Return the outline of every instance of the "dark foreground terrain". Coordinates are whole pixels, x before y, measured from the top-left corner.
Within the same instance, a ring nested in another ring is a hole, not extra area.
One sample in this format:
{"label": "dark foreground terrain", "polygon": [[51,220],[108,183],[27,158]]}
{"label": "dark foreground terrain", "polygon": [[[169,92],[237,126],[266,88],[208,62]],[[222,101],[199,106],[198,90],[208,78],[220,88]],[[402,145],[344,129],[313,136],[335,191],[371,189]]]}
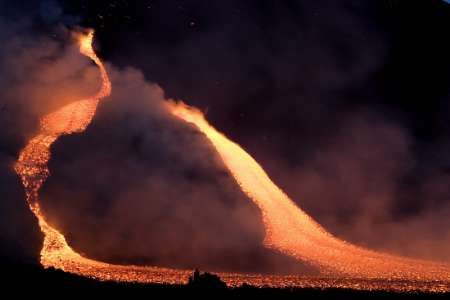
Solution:
{"label": "dark foreground terrain", "polygon": [[38,266],[22,265],[3,265],[0,272],[3,289],[12,289],[19,292],[23,291],[28,292],[34,290],[38,291],[49,290],[67,289],[88,289],[104,293],[125,291],[132,292],[138,291],[141,295],[146,295],[150,297],[155,294],[176,294],[186,298],[192,295],[202,295],[235,297],[239,296],[251,299],[265,297],[276,297],[280,299],[292,298],[299,299],[450,299],[450,294],[408,293],[401,293],[382,291],[361,291],[346,289],[305,289],[291,288],[287,289],[265,288],[258,288],[246,285],[236,288],[229,288],[216,276],[211,274],[194,272],[185,285],[143,284],[108,282],[103,282],[66,273],[62,271],[53,269],[44,269]]}

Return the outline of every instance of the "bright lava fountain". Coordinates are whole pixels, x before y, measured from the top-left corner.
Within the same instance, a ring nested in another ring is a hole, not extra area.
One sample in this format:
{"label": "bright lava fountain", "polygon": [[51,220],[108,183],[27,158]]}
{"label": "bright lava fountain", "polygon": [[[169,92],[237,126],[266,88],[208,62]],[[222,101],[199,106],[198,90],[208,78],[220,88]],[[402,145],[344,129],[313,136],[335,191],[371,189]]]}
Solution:
{"label": "bright lava fountain", "polygon": [[[234,286],[246,283],[258,286],[339,287],[373,290],[377,289],[443,291],[450,291],[450,265],[446,264],[405,258],[373,251],[356,246],[334,237],[304,212],[279,188],[274,184],[259,164],[237,144],[227,138],[208,123],[200,111],[184,104],[168,101],[166,106],[167,110],[175,116],[193,125],[206,136],[219,154],[229,171],[245,194],[258,206],[261,211],[266,233],[264,244],[267,247],[318,267],[323,274],[322,278],[295,276],[219,273],[220,277],[228,284]],[[47,164],[50,158],[50,146],[62,135],[83,132],[90,123],[96,111],[99,101],[111,94],[111,84],[104,66],[92,48],[93,30],[79,37],[80,52],[94,61],[101,73],[102,84],[99,92],[92,97],[74,102],[58,110],[43,117],[40,124],[40,133],[30,140],[19,156],[15,169],[21,178],[26,192],[26,198],[30,208],[37,218],[45,239],[41,253],[41,264],[45,267],[53,267],[72,273],[102,280],[155,283],[184,283],[191,271],[129,265],[114,265],[85,258],[73,250],[68,244],[63,234],[46,222],[39,205],[38,197],[39,191],[49,174]]]}

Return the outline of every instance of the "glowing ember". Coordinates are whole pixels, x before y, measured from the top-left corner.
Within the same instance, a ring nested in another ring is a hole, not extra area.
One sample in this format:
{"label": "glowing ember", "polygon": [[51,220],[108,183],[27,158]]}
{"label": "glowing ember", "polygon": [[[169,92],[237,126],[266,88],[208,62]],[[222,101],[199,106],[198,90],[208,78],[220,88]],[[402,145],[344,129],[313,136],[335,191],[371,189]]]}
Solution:
{"label": "glowing ember", "polygon": [[[167,109],[175,116],[196,126],[214,146],[232,175],[241,188],[261,210],[266,233],[265,246],[318,266],[328,278],[307,278],[300,276],[278,276],[222,273],[218,274],[226,283],[232,286],[248,283],[257,286],[340,287],[371,290],[379,289],[403,291],[420,290],[439,292],[450,291],[450,265],[404,258],[380,253],[355,246],[338,239],[330,234],[297,206],[275,185],[257,162],[237,144],[231,141],[208,124],[201,112],[182,103],[167,102]],[[114,265],[100,262],[83,257],[72,249],[67,243],[64,235],[47,223],[39,207],[38,193],[49,173],[47,166],[50,155],[50,147],[59,136],[84,131],[94,116],[99,100],[110,95],[111,86],[106,70],[92,48],[93,30],[84,35],[79,36],[80,52],[93,60],[100,69],[102,80],[101,90],[91,98],[74,102],[42,118],[39,134],[30,140],[19,156],[15,169],[20,176],[26,191],[26,198],[31,210],[37,217],[44,236],[44,243],[41,252],[41,262],[44,267],[54,267],[69,272],[102,280],[130,281],[154,283],[185,283],[190,271],[151,267]],[[333,278],[338,274],[340,279]]]}

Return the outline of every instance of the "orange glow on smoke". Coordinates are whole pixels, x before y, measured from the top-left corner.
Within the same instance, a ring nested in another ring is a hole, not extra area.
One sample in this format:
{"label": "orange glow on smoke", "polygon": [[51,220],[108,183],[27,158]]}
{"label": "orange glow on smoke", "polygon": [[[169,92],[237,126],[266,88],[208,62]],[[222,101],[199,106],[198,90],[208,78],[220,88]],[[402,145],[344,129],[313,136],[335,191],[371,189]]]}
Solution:
{"label": "orange glow on smoke", "polygon": [[[180,119],[192,124],[203,133],[216,149],[229,171],[244,192],[261,210],[266,233],[265,246],[319,267],[323,274],[335,278],[326,280],[293,276],[280,276],[220,273],[221,278],[230,285],[239,285],[245,282],[258,286],[341,287],[360,289],[379,289],[445,291],[450,291],[450,265],[404,258],[380,253],[358,247],[334,237],[304,212],[279,188],[274,184],[259,164],[238,145],[216,130],[206,121],[203,114],[198,110],[181,103],[167,102],[167,110]],[[39,191],[49,174],[47,164],[50,158],[50,147],[60,136],[84,131],[90,123],[96,111],[99,101],[111,94],[111,84],[104,66],[92,48],[94,32],[78,35],[80,52],[94,61],[100,70],[102,82],[99,92],[92,97],[71,103],[54,112],[43,117],[40,126],[40,133],[29,141],[19,156],[15,169],[20,176],[26,191],[26,199],[32,211],[38,219],[40,227],[45,236],[41,255],[41,262],[44,267],[53,267],[76,274],[102,280],[130,281],[160,283],[185,283],[190,271],[128,265],[116,265],[100,262],[83,257],[69,246],[63,234],[47,223],[39,207],[38,196]],[[390,281],[398,279],[410,281],[407,283]],[[353,281],[353,278],[362,278],[366,281]],[[377,280],[367,281],[370,277]]]}

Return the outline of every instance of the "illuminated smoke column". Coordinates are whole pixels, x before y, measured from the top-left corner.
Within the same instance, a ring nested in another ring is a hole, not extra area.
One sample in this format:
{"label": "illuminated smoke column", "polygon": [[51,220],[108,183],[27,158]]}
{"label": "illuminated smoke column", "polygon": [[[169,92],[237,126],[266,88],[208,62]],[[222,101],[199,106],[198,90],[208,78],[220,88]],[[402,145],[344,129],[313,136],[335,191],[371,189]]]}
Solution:
{"label": "illuminated smoke column", "polygon": [[[196,126],[214,146],[232,175],[241,188],[261,210],[266,233],[265,246],[317,266],[328,276],[344,275],[351,277],[367,278],[450,281],[450,265],[403,258],[379,253],[354,246],[334,237],[308,216],[272,182],[260,165],[237,144],[231,141],[208,124],[201,112],[182,103],[166,102],[168,112],[181,119]],[[84,131],[93,118],[99,101],[110,94],[111,86],[106,70],[92,48],[93,31],[79,37],[80,52],[94,61],[100,70],[102,79],[100,91],[92,97],[74,102],[42,118],[40,126],[40,133],[30,140],[19,156],[15,169],[21,178],[26,192],[26,198],[30,208],[38,219],[40,227],[45,236],[41,255],[41,262],[44,267],[53,267],[84,276],[105,280],[149,282],[156,283],[184,283],[190,271],[128,265],[114,265],[96,261],[83,257],[72,249],[67,243],[64,235],[47,223],[40,209],[38,195],[40,189],[49,174],[47,164],[50,158],[50,148],[59,136]],[[238,285],[245,282],[256,285],[283,286],[295,285],[300,286],[325,286],[331,282],[323,281],[306,281],[298,277],[218,273],[229,285]],[[344,283],[333,282],[331,286],[372,289],[386,288],[382,283]],[[441,291],[450,289],[448,285],[440,286],[424,287],[424,289]],[[416,284],[405,289],[416,289],[420,286]],[[401,285],[397,289],[404,290],[405,286]]]}
{"label": "illuminated smoke column", "polygon": [[64,235],[47,223],[39,205],[39,191],[49,174],[47,164],[51,156],[50,149],[52,144],[61,136],[84,131],[91,122],[100,100],[110,95],[111,91],[111,84],[107,73],[102,63],[95,53],[92,47],[94,32],[90,31],[86,34],[79,34],[78,39],[80,47],[80,53],[88,57],[94,61],[100,70],[102,81],[101,87],[98,93],[92,97],[74,102],[65,106],[58,110],[43,117],[40,123],[40,133],[29,141],[20,154],[15,167],[16,172],[21,178],[25,188],[27,204],[38,219],[40,228],[44,235],[44,240],[41,252],[41,264],[45,267],[52,267],[83,276],[104,280],[162,283],[180,283],[187,278],[190,271],[174,270],[162,268],[112,265],[83,257],[69,246]]}

